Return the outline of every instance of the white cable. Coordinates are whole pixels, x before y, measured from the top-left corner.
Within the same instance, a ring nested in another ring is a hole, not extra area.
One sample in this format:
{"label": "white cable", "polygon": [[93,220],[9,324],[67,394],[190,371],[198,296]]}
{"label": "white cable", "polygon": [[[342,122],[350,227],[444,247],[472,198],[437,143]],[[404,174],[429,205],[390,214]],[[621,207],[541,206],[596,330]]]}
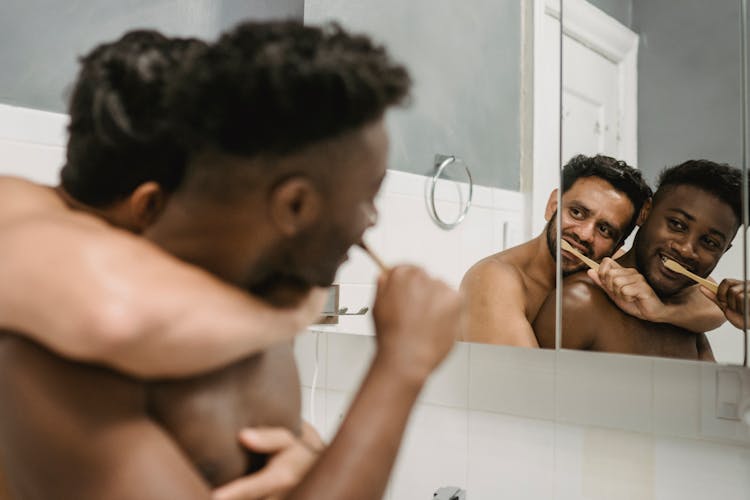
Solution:
{"label": "white cable", "polygon": [[312,426],[316,428],[315,409],[315,394],[319,370],[319,355],[318,351],[319,345],[319,332],[315,330],[315,363],[311,385],[309,403],[309,421]]}

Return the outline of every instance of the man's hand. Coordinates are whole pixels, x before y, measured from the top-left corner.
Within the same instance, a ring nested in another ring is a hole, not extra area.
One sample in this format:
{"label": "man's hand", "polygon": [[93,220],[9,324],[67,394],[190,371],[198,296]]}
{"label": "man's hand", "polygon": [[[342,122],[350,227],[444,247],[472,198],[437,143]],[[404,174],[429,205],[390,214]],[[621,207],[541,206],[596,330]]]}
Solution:
{"label": "man's hand", "polygon": [[723,279],[719,286],[716,295],[704,288],[700,287],[703,294],[717,304],[721,309],[731,324],[740,329],[744,329],[744,322],[743,318],[745,309],[745,301],[746,299],[744,291],[745,286],[743,280],[727,279]]}
{"label": "man's hand", "polygon": [[647,321],[656,322],[662,322],[665,309],[665,305],[659,298],[641,274],[634,268],[623,267],[611,258],[604,258],[601,263],[598,272],[592,269],[588,270],[589,277],[604,290],[613,302],[622,310],[628,314]]}
{"label": "man's hand", "polygon": [[303,421],[302,436],[298,438],[285,428],[260,428],[246,429],[240,432],[239,439],[242,444],[252,451],[270,454],[271,456],[266,466],[256,473],[240,478],[217,489],[213,493],[214,500],[249,500],[262,499],[273,500],[280,499],[299,482],[324,448],[321,438],[312,426]]}
{"label": "man's hand", "polygon": [[373,311],[377,334],[378,357],[414,378],[418,382],[423,382],[432,371],[445,357],[452,348],[464,325],[464,321],[461,295],[441,281],[430,278],[423,270],[412,266],[399,266],[381,275],[378,282],[378,289]]}

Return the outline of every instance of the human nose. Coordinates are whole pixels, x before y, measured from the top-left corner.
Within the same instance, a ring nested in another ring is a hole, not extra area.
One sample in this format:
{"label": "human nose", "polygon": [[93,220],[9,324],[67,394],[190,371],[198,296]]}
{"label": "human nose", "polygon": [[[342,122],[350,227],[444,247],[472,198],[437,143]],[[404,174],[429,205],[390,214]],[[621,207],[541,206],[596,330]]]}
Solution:
{"label": "human nose", "polygon": [[591,242],[593,240],[594,228],[594,224],[585,222],[579,225],[578,225],[577,229],[575,233],[581,241]]}
{"label": "human nose", "polygon": [[697,254],[695,250],[696,246],[691,237],[686,236],[682,238],[671,241],[671,247],[673,251],[679,255],[682,259],[689,260],[697,260]]}

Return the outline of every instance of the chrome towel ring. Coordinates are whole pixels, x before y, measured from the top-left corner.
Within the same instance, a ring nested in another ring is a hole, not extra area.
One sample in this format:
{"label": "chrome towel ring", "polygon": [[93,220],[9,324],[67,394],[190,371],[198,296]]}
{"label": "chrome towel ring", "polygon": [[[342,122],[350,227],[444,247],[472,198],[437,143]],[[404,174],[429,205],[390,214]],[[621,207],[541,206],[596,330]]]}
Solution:
{"label": "chrome towel ring", "polygon": [[[452,229],[459,225],[465,218],[471,206],[473,195],[473,179],[468,165],[460,159],[454,156],[436,155],[435,165],[436,169],[432,179],[428,203],[430,214],[435,223],[443,229],[448,230]],[[445,170],[454,163],[458,163],[462,164],[468,178],[469,192],[468,197],[456,220],[451,222],[447,222],[440,217],[436,209],[435,198],[436,185]]]}

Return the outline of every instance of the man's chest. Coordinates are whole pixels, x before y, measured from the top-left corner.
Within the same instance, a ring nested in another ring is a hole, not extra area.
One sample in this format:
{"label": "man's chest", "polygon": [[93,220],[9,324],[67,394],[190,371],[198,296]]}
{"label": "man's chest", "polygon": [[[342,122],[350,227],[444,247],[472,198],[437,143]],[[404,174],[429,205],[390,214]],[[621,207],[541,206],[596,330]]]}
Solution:
{"label": "man's chest", "polygon": [[595,350],[603,350],[609,352],[616,352],[686,359],[698,359],[697,338],[696,334],[671,325],[646,322],[628,317],[624,321],[618,322],[613,321],[612,328],[602,332],[597,338]]}
{"label": "man's chest", "polygon": [[283,426],[297,433],[300,427],[300,391],[298,375],[290,344],[285,343],[219,371],[194,379],[154,384],[149,388],[149,412],[173,437],[209,482],[215,486],[236,478],[262,465],[262,458],[246,452],[237,441],[238,431],[244,427],[257,426]]}

